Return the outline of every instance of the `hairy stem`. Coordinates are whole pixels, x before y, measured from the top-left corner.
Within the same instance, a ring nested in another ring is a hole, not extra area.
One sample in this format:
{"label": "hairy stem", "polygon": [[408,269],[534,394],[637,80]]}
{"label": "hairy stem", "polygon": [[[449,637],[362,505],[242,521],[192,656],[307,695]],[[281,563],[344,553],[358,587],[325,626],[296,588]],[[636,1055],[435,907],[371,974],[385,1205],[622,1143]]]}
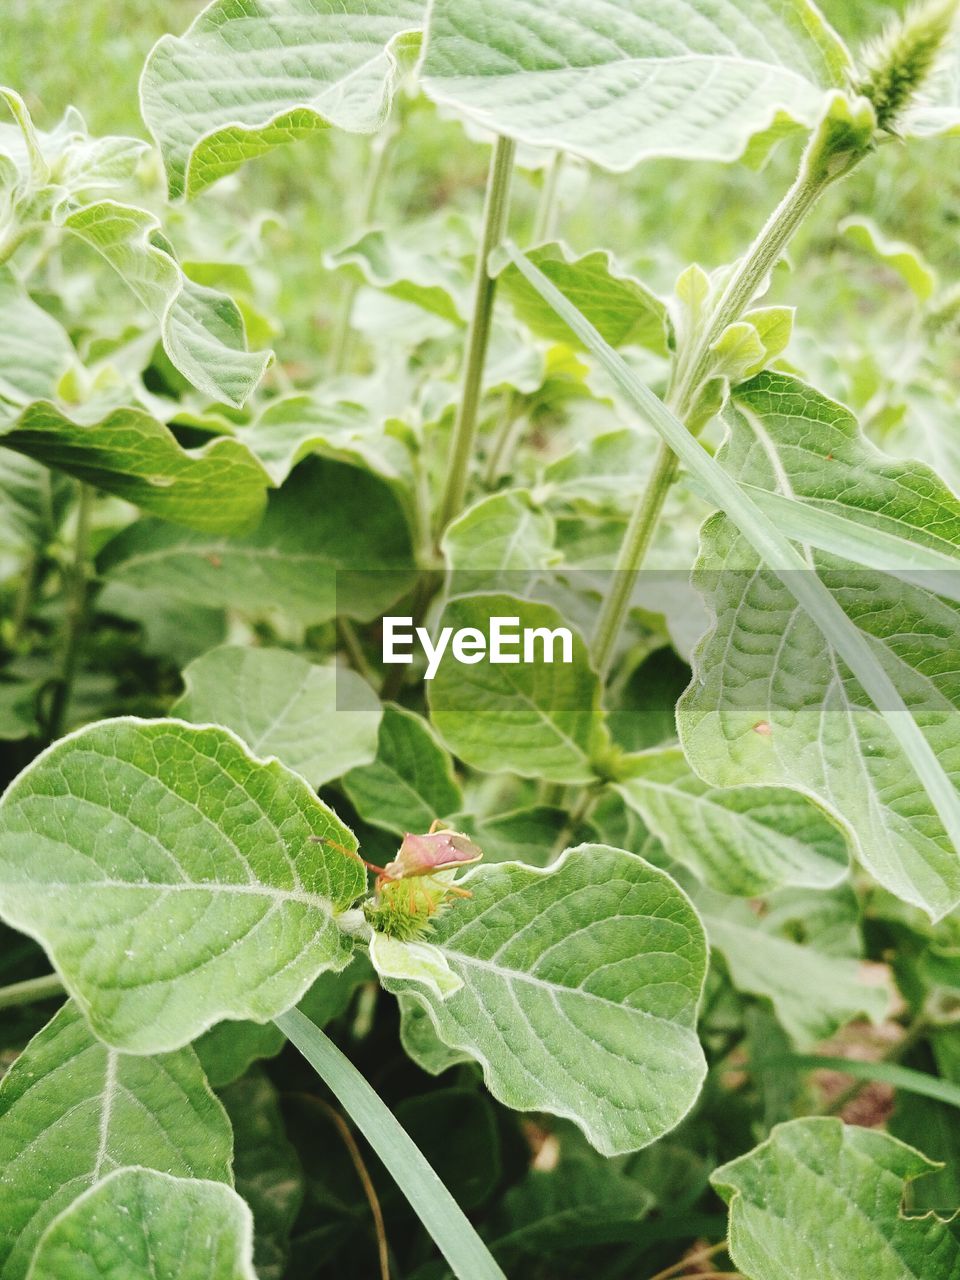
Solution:
{"label": "hairy stem", "polygon": [[11,1008],[47,999],[64,993],[64,987],[59,975],[53,973],[0,988],[0,1010]]}
{"label": "hairy stem", "polygon": [[653,468],[640,501],[630,521],[620,548],[609,591],[604,601],[591,645],[591,659],[602,680],[608,675],[616,649],[616,645],[628,612],[637,577],[654,535],[667,495],[679,469],[678,458],[666,444],[661,443],[658,448]]}
{"label": "hairy stem", "polygon": [[54,739],[61,737],[65,729],[87,618],[89,562],[89,542],[94,490],[88,485],[80,483],[73,552],[66,574],[67,610],[65,635],[60,677],[54,696],[50,716],[50,736]]}
{"label": "hairy stem", "polygon": [[558,195],[560,181],[564,164],[565,152],[557,151],[552,156],[545,171],[544,182],[536,214],[533,232],[533,244],[539,244],[554,237],[559,207]]}
{"label": "hairy stem", "polygon": [[[389,149],[395,130],[389,125],[372,139],[367,179],[359,215],[359,224],[362,230],[367,230],[375,214],[388,166]],[[343,294],[334,328],[330,357],[331,371],[335,374],[344,373],[353,335],[352,320],[354,307],[361,284],[360,279],[350,279]]]}
{"label": "hairy stem", "polygon": [[[671,377],[666,403],[680,420],[689,425],[705,380],[709,377],[714,347],[729,325],[738,321],[750,307],[795,234],[829,186],[850,171],[866,151],[851,153],[844,162],[831,166],[824,137],[819,130],[811,140],[793,184],[735,268],[710,314],[680,352]],[[637,578],[654,536],[667,494],[679,471],[678,461],[668,446],[661,444],[650,480],[631,519],[620,550],[609,594],[604,603],[592,646],[592,658],[601,676],[607,676]]]}
{"label": "hairy stem", "polygon": [[437,542],[449,523],[461,510],[466,492],[473,455],[484,368],[490,334],[496,281],[489,275],[488,262],[491,253],[502,240],[506,224],[516,144],[511,140],[499,136],[495,145],[489,173],[482,229],[475,274],[473,311],[468,332],[462,391],[455,422],[445,488],[439,507],[436,529]]}

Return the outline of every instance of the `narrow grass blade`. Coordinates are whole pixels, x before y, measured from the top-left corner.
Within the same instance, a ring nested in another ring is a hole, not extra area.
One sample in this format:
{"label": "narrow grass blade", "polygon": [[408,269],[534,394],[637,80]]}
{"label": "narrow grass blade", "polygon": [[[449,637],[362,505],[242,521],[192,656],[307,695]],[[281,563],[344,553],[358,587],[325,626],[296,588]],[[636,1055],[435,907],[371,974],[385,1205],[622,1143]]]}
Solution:
{"label": "narrow grass blade", "polygon": [[292,1009],[275,1020],[280,1029],[316,1070],[360,1130],[397,1183],[459,1280],[507,1280],[461,1209],[417,1147],[375,1091],[328,1037],[297,1009]]}

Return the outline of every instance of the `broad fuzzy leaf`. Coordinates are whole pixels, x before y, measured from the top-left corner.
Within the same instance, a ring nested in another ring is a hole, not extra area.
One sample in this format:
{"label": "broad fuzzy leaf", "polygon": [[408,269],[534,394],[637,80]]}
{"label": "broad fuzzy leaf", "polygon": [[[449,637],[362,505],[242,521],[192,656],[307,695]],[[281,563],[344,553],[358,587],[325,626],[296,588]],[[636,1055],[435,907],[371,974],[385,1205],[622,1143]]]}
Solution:
{"label": "broad fuzzy leaf", "polygon": [[227,729],[194,727],[176,720],[147,721],[125,718],[94,724],[57,742],[19,775],[0,802],[0,910],[8,921],[42,942],[98,1034],[109,1043],[133,1052],[155,1052],[179,1047],[222,1018],[268,1019],[294,1005],[322,969],[343,969],[352,952],[335,919],[365,890],[365,876],[358,862],[324,846],[326,839],[355,850],[357,840],[301,779],[276,762],[260,763]]}
{"label": "broad fuzzy leaf", "polygon": [[283,484],[294,467],[312,452],[366,468],[395,487],[401,497],[405,487],[413,487],[413,476],[409,450],[392,423],[383,424],[379,417],[361,405],[341,400],[327,401],[311,395],[294,395],[271,401],[252,423],[237,428],[236,435],[259,460],[276,485]]}
{"label": "broad fuzzy leaf", "polygon": [[449,588],[452,593],[491,591],[516,585],[558,559],[554,521],[538,504],[529,490],[518,489],[492,495],[478,501],[450,524],[443,536],[442,547],[449,571]]}
{"label": "broad fuzzy leaf", "polygon": [[227,1115],[210,1090],[197,1057],[190,1047],[156,1057],[121,1054],[96,1040],[74,1004],[69,1001],[28,1045],[0,1083],[0,1277],[16,1280],[26,1275],[37,1239],[48,1224],[83,1191],[101,1181],[120,1166],[134,1163],[184,1177],[231,1181],[232,1132]]}
{"label": "broad fuzzy leaf", "polygon": [[192,385],[211,398],[242,406],[260,380],[272,358],[271,352],[248,353],[243,320],[239,307],[224,294],[191,281],[178,264],[156,218],[149,212],[105,199],[71,212],[64,220],[63,226],[98,252],[113,267],[149,313],[159,322],[164,349],[174,365]]}
{"label": "broad fuzzy leaf", "polygon": [[402,229],[392,230],[390,234],[378,229],[368,231],[358,240],[325,256],[325,266],[349,274],[356,283],[366,284],[401,301],[411,303],[462,328],[469,313],[469,274],[454,254],[441,255],[436,252],[437,244],[428,245],[427,238],[431,231],[444,239],[442,227],[425,229],[417,226],[414,237],[404,237]]}
{"label": "broad fuzzy leaf", "polygon": [[[642,283],[619,270],[610,252],[598,249],[578,257],[566,244],[554,242],[529,250],[529,258],[591,322],[612,347],[638,345],[661,355],[667,355],[667,339],[670,326],[666,304]],[[569,343],[573,336],[568,327],[525,279],[514,265],[507,262],[499,276],[500,290],[509,301],[518,317],[540,336],[555,342]]]}
{"label": "broad fuzzy leaf", "polygon": [[[960,902],[960,863],[935,809],[886,722],[782,580],[761,571],[755,553],[722,515],[705,525],[698,576],[717,621],[696,652],[694,681],[678,706],[678,723],[686,755],[699,775],[718,787],[760,783],[792,786],[811,795],[843,821],[865,866],[891,891],[938,917]],[[777,374],[765,374],[738,390],[736,404],[726,416],[730,435],[719,456],[725,469],[755,491],[792,499],[814,525],[820,515],[838,516],[883,556],[931,553],[960,568],[960,503],[925,466],[889,460],[865,442],[849,412],[796,380]],[[916,571],[911,581],[807,548],[806,560],[870,644],[875,662],[886,670],[949,776],[960,776],[958,605],[934,593],[943,575]]]}
{"label": "broad fuzzy leaf", "polygon": [[705,882],[721,892],[750,897],[787,884],[824,888],[838,883],[847,874],[848,860],[844,835],[808,799],[786,788],[747,787],[720,789],[708,786],[692,772],[679,748],[667,748],[629,756],[622,764],[620,794],[660,839],[671,857],[691,868]]}
{"label": "broad fuzzy leaf", "polygon": [[435,819],[448,817],[462,807],[463,797],[454,775],[452,761],[426,721],[412,712],[388,703],[383,710],[375,758],[372,762],[348,772],[341,782],[345,791],[363,821],[400,835],[427,831]]}
{"label": "broad fuzzy leaf", "polygon": [[252,1266],[252,1217],[248,1207],[235,1190],[214,1182],[173,1177],[165,1173],[135,1167],[120,1169],[80,1197],[50,1225],[39,1244],[29,1275],[31,1280],[102,1280],[106,1276],[122,1277],[126,1280],[258,1280]]}
{"label": "broad fuzzy leaf", "polygon": [[960,1273],[960,1246],[948,1225],[934,1215],[913,1218],[903,1213],[902,1202],[909,1183],[937,1167],[919,1152],[879,1131],[843,1125],[838,1119],[820,1117],[797,1120],[776,1127],[768,1140],[749,1153],[715,1170],[710,1180],[730,1206],[730,1249],[735,1265],[753,1280],[844,1280],[867,1275],[873,1280],[954,1280]]}
{"label": "broad fuzzy leaf", "polygon": [[606,168],[620,172],[651,156],[672,156],[729,160],[741,156],[752,136],[788,121],[813,124],[827,87],[843,87],[850,55],[808,0],[759,0],[681,3],[671,0],[652,8],[642,0],[619,0],[600,6],[593,0],[572,0],[558,16],[555,6],[534,0],[435,0],[431,10],[421,74],[424,91],[438,102],[458,109],[486,128],[537,145],[572,151]]}
{"label": "broad fuzzy leaf", "polygon": [[163,36],[149,56],[140,85],[143,116],[164,156],[172,196],[192,195],[276,145],[292,141],[329,126],[357,132],[373,132],[385,122],[399,74],[399,58],[407,38],[420,32],[425,0],[217,0],[213,0],[182,37]]}
{"label": "broad fuzzy leaf", "polygon": [[229,438],[218,439],[199,449],[183,450],[168,427],[147,413],[135,408],[118,408],[98,422],[74,421],[52,403],[40,402],[29,405],[18,417],[0,429],[0,444],[131,502],[153,515],[203,532],[218,533],[242,532],[256,525],[265,510],[269,476],[245,446]]}
{"label": "broad fuzzy leaf", "polygon": [[32,300],[8,267],[0,267],[0,422],[5,415],[4,401],[17,408],[33,400],[51,395],[58,381],[75,359],[75,352],[67,334],[59,323]]}
{"label": "broad fuzzy leaf", "polygon": [[379,701],[370,686],[355,673],[330,666],[318,666],[287,650],[257,649],[228,645],[210,651],[188,666],[183,674],[186,689],[172,713],[195,724],[219,724],[233,730],[258,758],[275,757],[316,788],[358,765],[365,765],[375,757],[381,712]]}
{"label": "broad fuzzy leaf", "polygon": [[[103,549],[98,566],[110,581],[211,606],[226,606],[257,617],[274,609],[306,625],[331,620],[337,613],[367,621],[377,616],[413,582],[409,530],[399,506],[383,483],[360,469],[313,458],[303,463],[280,490],[269,497],[266,515],[257,530],[245,537],[226,538],[183,531],[152,520],[143,520],[123,531]],[[356,572],[338,577],[343,569]]]}
{"label": "broad fuzzy leaf", "polygon": [[818,948],[816,936],[808,936],[803,945],[767,929],[744,902],[725,900],[698,892],[695,897],[712,947],[724,956],[734,986],[740,991],[769,1000],[781,1025],[798,1048],[809,1048],[863,1015],[878,1023],[890,1010],[889,990],[865,983],[857,960]]}
{"label": "broad fuzzy leaf", "polygon": [[254,1070],[222,1091],[221,1097],[233,1127],[236,1147],[235,1170],[237,1192],[250,1207],[254,1216],[254,1259],[258,1280],[283,1280],[288,1251],[290,1233],[304,1197],[304,1174],[297,1152],[287,1135],[277,1090],[263,1071]]}
{"label": "broad fuzzy leaf", "polygon": [[[474,665],[463,665],[452,660],[443,661],[429,688],[430,715],[435,727],[454,754],[475,767],[492,772],[505,771],[570,784],[587,782],[597,776],[610,745],[601,710],[599,680],[590,666],[583,640],[573,631],[571,663],[561,662],[559,640],[551,662],[544,661],[540,647],[533,662],[510,665],[493,664],[486,658]],[[566,625],[554,608],[504,595],[478,595],[453,600],[444,611],[440,625],[457,629],[471,627],[485,633],[491,617],[518,618],[520,628],[554,631]]]}
{"label": "broad fuzzy leaf", "polygon": [[571,850],[543,872],[513,862],[478,868],[460,880],[473,894],[437,917],[430,939],[465,985],[441,1000],[420,984],[387,980],[387,987],[424,1004],[443,1043],[480,1061],[489,1088],[498,1099],[513,1108],[548,1111],[574,1120],[598,1149],[608,1154],[644,1147],[675,1126],[694,1103],[706,1068],[694,1027],[706,963],[705,939],[697,915],[683,893],[666,874],[631,854],[598,844]]}

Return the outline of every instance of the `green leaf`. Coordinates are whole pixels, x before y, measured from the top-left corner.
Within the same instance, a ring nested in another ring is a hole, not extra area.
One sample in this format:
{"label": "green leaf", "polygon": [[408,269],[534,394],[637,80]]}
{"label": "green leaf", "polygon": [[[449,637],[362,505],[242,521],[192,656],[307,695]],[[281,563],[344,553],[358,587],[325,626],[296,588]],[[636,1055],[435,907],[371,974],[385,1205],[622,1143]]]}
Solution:
{"label": "green leaf", "polygon": [[405,1052],[420,1069],[436,1077],[453,1066],[471,1061],[471,1055],[465,1051],[451,1048],[440,1039],[431,1019],[428,1010],[411,996],[400,995],[398,999],[400,1014],[400,1041]]}
{"label": "green leaf", "polygon": [[400,71],[399,59],[422,25],[424,0],[273,0],[268,8],[255,0],[216,0],[203,11],[183,37],[164,36],[150,53],[141,82],[141,103],[144,119],[164,155],[171,196],[192,195],[274,146],[293,141],[330,126],[357,132],[374,132],[387,118]]}
{"label": "green leaf", "polygon": [[[265,1073],[255,1069],[222,1091],[221,1098],[233,1126],[236,1150],[235,1161],[236,1190],[252,1210],[254,1221],[254,1260],[258,1280],[283,1280],[290,1234],[305,1195],[303,1170],[295,1148],[288,1138],[277,1092]],[[271,1024],[272,1029],[283,1038],[278,1028]]]}
{"label": "green leaf", "polygon": [[745,903],[726,901],[698,892],[695,898],[712,946],[724,956],[734,986],[740,991],[770,1000],[780,1024],[798,1047],[805,1048],[817,1043],[864,1014],[877,1024],[890,1010],[890,992],[884,988],[866,984],[858,960],[819,949],[814,937],[801,944],[768,930]]}
{"label": "green leaf", "polygon": [[125,1280],[257,1280],[251,1260],[252,1222],[250,1210],[232,1188],[213,1182],[172,1177],[168,1174],[139,1168],[120,1169],[80,1197],[50,1225],[39,1244],[28,1280],[101,1280],[106,1276],[123,1276]]}
{"label": "green leaf", "polygon": [[186,691],[172,709],[174,715],[196,724],[217,723],[233,730],[258,758],[275,757],[316,788],[356,766],[372,761],[377,750],[377,731],[381,714],[380,703],[370,686],[354,672],[315,665],[290,651],[224,645],[205,654],[187,667],[183,674]]}
{"label": "green leaf", "polygon": [[363,466],[401,490],[413,484],[410,452],[393,423],[384,424],[363,405],[341,400],[326,401],[310,395],[295,395],[273,400],[251,424],[238,427],[235,434],[259,460],[276,485],[283,484],[292,470],[302,459],[315,452],[345,462]]}
{"label": "green leaf", "polygon": [[[223,1088],[242,1077],[256,1060],[277,1056],[283,1046],[285,1036],[273,1022],[263,1024],[247,1021],[223,1021],[210,1028],[193,1044],[210,1084],[216,1088]],[[368,960],[362,952],[355,952],[345,968],[339,972],[328,970],[319,975],[299,1003],[300,1007],[316,1025],[322,1027],[345,1012],[358,986],[373,979],[374,975]]]}
{"label": "green leaf", "polygon": [[156,1057],[121,1054],[96,1040],[74,1004],[68,1001],[14,1062],[0,1084],[0,1164],[2,1168],[3,1206],[0,1210],[0,1277],[16,1280],[26,1275],[37,1238],[56,1215],[84,1191],[121,1166],[133,1162],[180,1176],[231,1182],[232,1133],[227,1115],[209,1088],[196,1055],[190,1047]]}
{"label": "green leaf", "polygon": [[255,1061],[276,1056],[283,1047],[284,1038],[273,1022],[263,1024],[246,1021],[223,1021],[210,1028],[194,1042],[194,1048],[211,1085],[219,1089],[231,1084],[243,1076]]}
{"label": "green leaf", "polygon": [[[792,786],[810,795],[845,823],[857,854],[874,876],[894,893],[938,916],[960,901],[960,864],[932,801],[917,784],[893,731],[825,640],[816,620],[798,606],[788,584],[760,570],[755,553],[720,515],[705,526],[698,571],[717,623],[695,652],[694,681],[677,708],[681,738],[691,766],[712,785],[764,784]],[[723,467],[751,492],[770,492],[790,499],[815,522],[824,513],[840,517],[884,556],[888,545],[934,554],[960,569],[960,503],[924,465],[888,460],[863,439],[850,413],[795,379],[767,373],[738,390],[735,406],[727,413],[728,439],[718,457]],[[913,582],[806,549],[804,574],[824,582],[897,688],[949,777],[960,777],[960,749],[956,713],[960,691],[953,654],[960,621],[957,605],[933,594],[942,579],[921,569]]]}
{"label": "green leaf", "polygon": [[343,778],[341,785],[363,821],[400,835],[426,832],[435,819],[449,817],[462,806],[463,798],[454,774],[452,761],[427,722],[414,713],[393,704],[385,704],[380,725],[375,758],[372,763],[351,770]]}
{"label": "green leaf", "polygon": [[902,1214],[902,1199],[910,1182],[937,1167],[921,1153],[877,1130],[846,1126],[831,1117],[799,1119],[776,1127],[768,1140],[749,1153],[715,1170],[710,1180],[730,1206],[730,1252],[736,1266],[753,1280],[848,1280],[854,1276],[869,1276],[874,1280],[953,1280],[960,1272],[960,1246],[947,1224],[934,1215],[912,1218]]}
{"label": "green leaf", "polygon": [[0,404],[7,400],[17,407],[31,400],[51,395],[59,380],[76,358],[73,346],[66,332],[58,322],[33,301],[8,267],[0,267]]}
{"label": "green leaf", "polygon": [[555,529],[552,517],[541,508],[529,490],[519,489],[491,495],[476,502],[448,526],[442,539],[442,548],[450,573],[450,590],[455,593],[490,591],[516,584],[518,580],[513,574],[530,574],[557,561],[560,557],[555,546]]}
{"label": "green leaf", "polygon": [[168,427],[147,413],[135,408],[118,408],[98,422],[74,421],[50,402],[31,403],[16,419],[0,427],[1,445],[122,498],[159,517],[203,532],[222,533],[244,531],[257,524],[265,508],[269,477],[245,446],[230,438],[220,438],[199,449],[183,450]]}
{"label": "green leaf", "polygon": [[900,276],[916,296],[922,301],[928,301],[935,292],[938,282],[936,273],[917,248],[903,241],[888,239],[872,219],[865,217],[847,217],[840,225],[840,230],[852,244],[879,260]]}
{"label": "green leaf", "polygon": [[[528,257],[578,308],[612,347],[638,345],[665,357],[671,324],[665,302],[638,280],[621,272],[609,250],[596,250],[578,256],[564,243],[552,242],[530,250]],[[570,343],[572,335],[568,327],[509,260],[505,259],[499,278],[499,288],[510,303],[517,317],[539,336],[554,342]]]}
{"label": "green leaf", "polygon": [[673,1128],[693,1105],[706,1069],[694,1026],[707,961],[702,927],[687,898],[666,874],[631,854],[599,845],[585,845],[568,853],[544,871],[507,863],[477,869],[460,880],[473,894],[437,917],[430,938],[465,984],[461,990],[440,1000],[419,984],[386,980],[387,988],[423,1003],[443,1043],[480,1061],[488,1087],[501,1102],[518,1109],[543,1110],[573,1119],[597,1148],[606,1154],[639,1149]]}
{"label": "green leaf", "polygon": [[367,620],[376,617],[413,583],[409,530],[401,510],[385,485],[363,470],[312,458],[300,466],[281,490],[269,496],[266,516],[256,531],[244,537],[224,538],[183,531],[152,520],[143,520],[123,531],[104,548],[97,565],[108,580],[210,606],[222,606],[258,617],[274,609],[305,625],[328,621],[337,614]]}
{"label": "green leaf", "polygon": [[369,951],[371,962],[381,980],[408,981],[427,988],[433,997],[443,1000],[461,988],[464,982],[451,968],[442,952],[428,942],[408,942],[375,932],[371,938]]}
{"label": "green leaf", "polygon": [[[953,781],[867,636],[855,624],[816,573],[810,573],[810,561],[756,505],[734,478],[691,437],[686,427],[613,351],[570,303],[515,249],[509,249],[514,261],[586,343],[622,392],[637,406],[726,515],[776,580],[809,617],[820,637],[816,652],[819,657],[834,650],[862,688],[865,701],[879,712],[879,729],[903,757],[896,784],[914,790],[918,782],[924,793],[923,806],[932,810],[943,838],[925,850],[932,861],[917,869],[933,915],[942,915],[956,902],[960,889],[957,859],[946,848],[960,849],[960,799]],[[956,722],[952,710],[937,727]],[[754,771],[750,781],[764,780]],[[901,885],[906,878],[899,873],[896,878]],[[751,733],[764,722],[753,723]],[[702,777],[705,771],[694,762]]]}
{"label": "green leaf", "polygon": [[320,970],[345,967],[352,950],[336,919],[366,888],[360,863],[324,846],[327,839],[354,850],[357,840],[301,779],[277,763],[260,763],[227,729],[194,727],[175,720],[147,721],[126,718],[96,723],[56,743],[22,772],[0,801],[0,908],[7,920],[42,943],[100,1037],[130,1052],[154,1052],[179,1047],[224,1017],[265,1021],[298,1001]]}
{"label": "green leaf", "polygon": [[[475,665],[463,665],[449,658],[441,663],[428,692],[431,719],[450,750],[470,765],[489,772],[508,771],[524,776],[571,784],[592,781],[609,744],[601,709],[599,681],[590,666],[581,636],[572,631],[572,663],[561,662],[559,644],[552,663],[544,662],[539,647],[536,661],[514,665],[492,664],[487,658]],[[520,629],[544,628],[552,632],[566,624],[557,611],[550,606],[503,595],[478,595],[450,601],[440,623],[456,630],[470,626],[486,634],[490,617],[518,618]]]}
{"label": "green leaf", "polygon": [[389,234],[379,229],[369,231],[353,243],[325,255],[325,266],[349,275],[356,283],[368,285],[401,301],[410,303],[444,319],[459,328],[464,326],[469,312],[469,276],[451,253],[439,254],[435,243],[431,246],[426,243],[425,230],[440,233],[442,249],[448,249],[441,228],[425,228],[417,226],[412,237],[399,228]]}
{"label": "green leaf", "polygon": [[645,158],[663,156],[733,160],[742,154],[753,136],[791,121],[813,125],[828,87],[844,87],[851,60],[839,39],[807,0],[751,0],[735,5],[667,1],[653,9],[634,0],[608,7],[586,0],[566,4],[560,23],[550,6],[504,0],[436,0],[431,9],[421,75],[424,91],[438,103],[456,108],[486,128],[531,144],[575,152],[602,167],[622,172]]}
{"label": "green leaf", "polygon": [[149,212],[105,199],[71,212],[62,225],[99,253],[114,268],[148,312],[159,322],[164,349],[174,366],[196,388],[212,398],[238,406],[243,404],[260,380],[272,358],[272,353],[248,353],[242,315],[238,306],[224,294],[191,281],[180,268],[156,218]]}
{"label": "green leaf", "polygon": [[786,788],[713,788],[694,775],[679,748],[664,748],[627,757],[617,771],[623,780],[617,788],[628,804],[638,811],[672,858],[689,867],[711,887],[728,894],[751,897],[785,884],[825,888],[836,884],[848,874],[848,859],[844,835],[808,799]]}
{"label": "green leaf", "polygon": [[45,467],[19,455],[8,454],[3,457],[3,467],[0,473],[0,548],[17,552],[28,550],[44,553],[53,541],[74,497],[73,487],[65,477],[48,471]]}

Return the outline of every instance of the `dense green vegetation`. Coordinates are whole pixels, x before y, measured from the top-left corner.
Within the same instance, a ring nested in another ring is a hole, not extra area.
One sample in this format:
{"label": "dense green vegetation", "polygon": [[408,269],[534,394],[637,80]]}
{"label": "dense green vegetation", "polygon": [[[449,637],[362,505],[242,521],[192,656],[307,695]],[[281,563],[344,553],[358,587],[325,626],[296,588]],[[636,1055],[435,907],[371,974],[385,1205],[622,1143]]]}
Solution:
{"label": "dense green vegetation", "polygon": [[[960,717],[960,285],[957,280],[960,20],[949,0],[900,11],[866,0],[661,0],[573,0],[561,10],[540,0],[123,0],[10,0],[0,19],[0,929],[0,1280],[230,1280],[742,1277],[759,1280],[960,1280]],[[495,617],[540,640],[515,664],[463,657],[454,634],[488,636]],[[408,665],[388,662],[389,617],[424,630]],[[548,663],[542,635],[567,629],[570,647]]]}

